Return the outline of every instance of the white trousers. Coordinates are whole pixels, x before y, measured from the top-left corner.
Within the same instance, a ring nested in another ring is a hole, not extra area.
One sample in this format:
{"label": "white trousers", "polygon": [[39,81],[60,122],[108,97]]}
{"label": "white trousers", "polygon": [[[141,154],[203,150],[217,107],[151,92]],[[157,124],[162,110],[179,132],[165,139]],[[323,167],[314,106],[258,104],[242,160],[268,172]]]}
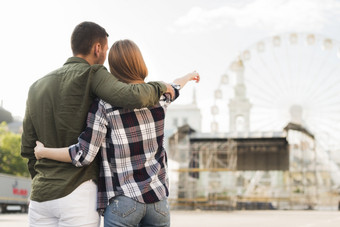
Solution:
{"label": "white trousers", "polygon": [[28,214],[29,218],[29,226],[32,227],[92,227],[98,227],[100,224],[100,218],[98,213],[96,209],[97,204],[97,185],[91,180],[82,184],[77,188],[70,194],[62,198],[44,202],[40,202],[30,201]]}

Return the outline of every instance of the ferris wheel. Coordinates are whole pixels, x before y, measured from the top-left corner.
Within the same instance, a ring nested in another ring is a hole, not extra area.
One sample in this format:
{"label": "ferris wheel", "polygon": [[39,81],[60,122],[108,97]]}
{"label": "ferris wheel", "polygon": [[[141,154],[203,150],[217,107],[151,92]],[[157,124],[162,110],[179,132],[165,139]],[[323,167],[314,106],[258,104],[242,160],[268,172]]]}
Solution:
{"label": "ferris wheel", "polygon": [[[242,63],[246,95],[251,104],[250,117],[250,131],[281,131],[294,117],[299,119],[303,125],[321,141],[331,146],[340,148],[340,42],[317,34],[291,33],[277,35],[258,41],[245,50],[241,52],[235,61]],[[221,76],[219,85],[214,92],[214,104],[210,107],[213,118],[210,129],[214,132],[228,131],[229,127],[225,119],[229,116],[228,104],[234,96],[234,86],[237,80],[232,63],[225,74]]]}

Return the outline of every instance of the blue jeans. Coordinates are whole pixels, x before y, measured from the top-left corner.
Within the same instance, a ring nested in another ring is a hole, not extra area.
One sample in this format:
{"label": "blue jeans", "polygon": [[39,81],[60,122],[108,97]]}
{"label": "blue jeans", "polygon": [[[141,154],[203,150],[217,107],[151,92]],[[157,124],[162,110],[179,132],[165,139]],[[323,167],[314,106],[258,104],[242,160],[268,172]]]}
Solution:
{"label": "blue jeans", "polygon": [[125,196],[116,196],[110,201],[110,205],[106,209],[104,215],[104,227],[138,227],[166,227],[170,226],[170,212],[168,204],[167,199],[154,203],[148,204],[140,203],[132,199]]}

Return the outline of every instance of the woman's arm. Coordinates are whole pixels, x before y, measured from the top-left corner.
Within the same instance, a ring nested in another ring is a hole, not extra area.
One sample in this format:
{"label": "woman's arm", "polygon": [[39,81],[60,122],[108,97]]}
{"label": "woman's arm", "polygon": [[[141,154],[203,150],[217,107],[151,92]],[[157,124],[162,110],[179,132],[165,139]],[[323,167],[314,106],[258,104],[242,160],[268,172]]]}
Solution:
{"label": "woman's arm", "polygon": [[72,162],[75,166],[79,167],[83,166],[88,165],[94,160],[104,140],[106,135],[108,122],[106,116],[105,112],[105,108],[100,100],[95,100],[90,108],[87,119],[87,125],[86,130],[82,132],[78,138],[78,143],[68,147],[60,148],[45,148],[43,144],[38,141],[35,150],[35,154],[37,159],[46,158],[58,161],[67,162]]}
{"label": "woman's arm", "polygon": [[179,95],[179,90],[185,86],[187,82],[192,81],[196,81],[197,84],[200,80],[200,75],[195,71],[190,73],[189,73],[184,76],[175,79],[172,85],[174,89],[175,93],[175,95],[170,97],[168,94],[164,94],[161,98],[160,101],[162,102],[162,106],[166,109],[169,104],[177,99]]}
{"label": "woman's arm", "polygon": [[189,73],[184,76],[183,76],[179,78],[175,79],[173,83],[177,85],[181,85],[180,86],[182,89],[186,84],[188,81],[192,81],[192,80],[196,81],[197,84],[200,80],[200,75],[195,71],[190,73]]}
{"label": "woman's arm", "polygon": [[36,142],[36,146],[34,149],[34,153],[37,160],[38,158],[38,160],[43,158],[50,159],[57,161],[64,162],[72,162],[72,161],[69,154],[68,147],[60,148],[46,148],[41,142],[37,141]]}

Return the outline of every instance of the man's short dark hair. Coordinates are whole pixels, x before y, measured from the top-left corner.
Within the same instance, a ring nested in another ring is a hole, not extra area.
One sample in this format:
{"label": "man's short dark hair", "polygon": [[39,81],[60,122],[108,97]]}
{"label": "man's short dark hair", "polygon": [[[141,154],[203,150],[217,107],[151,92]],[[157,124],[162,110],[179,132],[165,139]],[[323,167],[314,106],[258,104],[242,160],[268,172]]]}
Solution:
{"label": "man's short dark hair", "polygon": [[99,42],[103,45],[104,45],[107,37],[109,36],[105,29],[99,25],[93,22],[91,22],[85,21],[76,26],[72,34],[71,39],[71,45],[72,51],[74,56],[79,54],[86,55],[90,53],[92,47],[95,42]]}

